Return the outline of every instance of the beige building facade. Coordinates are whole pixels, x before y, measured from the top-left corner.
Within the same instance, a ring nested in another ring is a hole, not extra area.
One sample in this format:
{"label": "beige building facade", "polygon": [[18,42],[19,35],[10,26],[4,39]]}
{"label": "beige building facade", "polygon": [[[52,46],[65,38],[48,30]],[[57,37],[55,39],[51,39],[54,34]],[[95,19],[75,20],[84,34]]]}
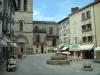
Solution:
{"label": "beige building facade", "polygon": [[59,44],[64,43],[68,43],[69,45],[70,41],[70,28],[69,21],[69,17],[66,18],[58,22],[59,28]]}
{"label": "beige building facade", "polygon": [[100,1],[96,1],[98,2],[93,5],[94,18],[95,31],[96,37],[96,44],[97,48],[95,50],[95,55],[97,60],[100,60],[100,16],[99,18],[100,14],[99,14],[100,12],[99,7],[100,9]]}
{"label": "beige building facade", "polygon": [[48,50],[53,50],[56,46],[58,42],[58,24],[56,22],[46,21],[33,21],[33,39],[34,51],[37,53],[48,53]]}
{"label": "beige building facade", "polygon": [[[82,45],[80,47],[81,53],[82,51],[85,57],[86,58],[90,58],[97,57],[97,59],[99,58],[100,60],[100,50],[99,52],[100,49],[99,48],[97,48],[95,52],[95,48],[100,46],[100,44],[99,39],[100,41],[99,37],[100,38],[99,34],[100,36],[99,32],[100,28],[99,24],[100,24],[99,20],[99,16],[100,10],[99,11],[100,4],[100,0],[97,0],[87,5],[82,8],[79,9],[78,7],[72,8],[71,11],[72,11],[70,15],[69,16],[69,20],[70,32],[70,36],[69,34],[70,38],[70,44],[78,44]],[[91,45],[91,48],[87,48],[87,49],[84,47],[90,47]],[[61,39],[58,41],[62,40],[62,38],[58,38]],[[64,29],[63,27],[62,31]],[[67,23],[66,26],[67,28]],[[61,31],[60,29],[59,32]],[[98,49],[99,49],[98,51],[97,49]]]}
{"label": "beige building facade", "polygon": [[17,0],[18,10],[15,14],[16,19],[16,23],[15,28],[16,34],[15,32],[16,36],[15,41],[19,47],[18,48],[18,52],[16,53],[23,53],[25,52],[28,53],[26,52],[33,53],[33,17],[32,19],[33,15],[33,8],[32,10],[33,4],[32,5],[33,1],[34,0]]}
{"label": "beige building facade", "polygon": [[69,15],[69,19],[70,29],[70,44],[82,43],[81,42],[82,40],[81,35],[82,37],[81,24],[81,12],[76,12],[78,13],[73,13]]}

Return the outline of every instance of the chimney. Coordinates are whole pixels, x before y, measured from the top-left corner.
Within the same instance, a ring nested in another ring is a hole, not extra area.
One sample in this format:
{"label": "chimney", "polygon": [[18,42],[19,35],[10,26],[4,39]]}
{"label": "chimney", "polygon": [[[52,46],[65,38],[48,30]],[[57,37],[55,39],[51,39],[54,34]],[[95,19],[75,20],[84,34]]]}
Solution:
{"label": "chimney", "polygon": [[100,1],[100,0],[94,0],[96,1]]}
{"label": "chimney", "polygon": [[79,10],[79,7],[73,7],[75,8],[71,8],[71,13],[75,12]]}

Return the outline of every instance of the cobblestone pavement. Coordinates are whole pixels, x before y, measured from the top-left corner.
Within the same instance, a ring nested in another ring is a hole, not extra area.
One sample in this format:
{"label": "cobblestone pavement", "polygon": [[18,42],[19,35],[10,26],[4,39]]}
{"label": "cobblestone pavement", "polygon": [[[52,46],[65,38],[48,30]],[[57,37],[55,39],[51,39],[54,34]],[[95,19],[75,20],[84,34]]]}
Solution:
{"label": "cobblestone pavement", "polygon": [[48,58],[49,60],[51,55],[43,54],[39,54],[35,55],[31,55],[27,56],[28,57],[19,62],[18,69],[17,71],[13,72],[6,72],[5,69],[0,73],[0,75],[100,75],[100,64],[94,63],[92,63],[92,66],[94,70],[92,71],[87,71],[89,72],[85,71],[82,71],[81,69],[83,64],[85,60],[81,61],[75,61],[71,62],[71,65],[58,65],[60,66],[54,65],[47,65],[45,61],[46,61]]}

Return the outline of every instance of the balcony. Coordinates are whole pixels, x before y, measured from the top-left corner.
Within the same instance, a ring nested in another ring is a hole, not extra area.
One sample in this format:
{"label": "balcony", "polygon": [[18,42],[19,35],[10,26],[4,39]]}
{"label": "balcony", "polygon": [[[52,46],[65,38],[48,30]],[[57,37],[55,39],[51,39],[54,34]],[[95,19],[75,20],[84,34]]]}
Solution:
{"label": "balcony", "polygon": [[60,36],[56,35],[47,34],[47,38],[60,38],[58,37]]}
{"label": "balcony", "polygon": [[91,18],[91,16],[90,16],[86,18],[82,18],[81,22],[82,21],[85,21]]}
{"label": "balcony", "polygon": [[33,30],[33,33],[46,33],[46,30],[40,29],[38,30]]}
{"label": "balcony", "polygon": [[83,33],[86,32],[92,31],[92,28],[88,28],[90,29],[82,30]]}
{"label": "balcony", "polygon": [[33,42],[33,45],[39,45],[44,46],[42,45],[46,46],[47,45],[46,42]]}

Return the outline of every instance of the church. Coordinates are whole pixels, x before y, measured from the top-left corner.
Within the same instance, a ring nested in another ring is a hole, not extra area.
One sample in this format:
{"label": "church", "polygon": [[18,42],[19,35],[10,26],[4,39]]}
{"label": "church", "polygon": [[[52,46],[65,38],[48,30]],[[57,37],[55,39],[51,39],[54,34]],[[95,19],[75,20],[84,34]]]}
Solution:
{"label": "church", "polygon": [[18,49],[16,50],[17,52],[16,51],[17,54],[21,53],[21,54],[25,53],[29,53],[27,54],[32,53],[33,53],[33,46],[32,48],[33,44],[33,8],[32,10],[33,4],[33,0],[16,0],[17,2],[18,10],[15,14],[15,32],[16,38],[15,36],[15,41],[18,46]]}

